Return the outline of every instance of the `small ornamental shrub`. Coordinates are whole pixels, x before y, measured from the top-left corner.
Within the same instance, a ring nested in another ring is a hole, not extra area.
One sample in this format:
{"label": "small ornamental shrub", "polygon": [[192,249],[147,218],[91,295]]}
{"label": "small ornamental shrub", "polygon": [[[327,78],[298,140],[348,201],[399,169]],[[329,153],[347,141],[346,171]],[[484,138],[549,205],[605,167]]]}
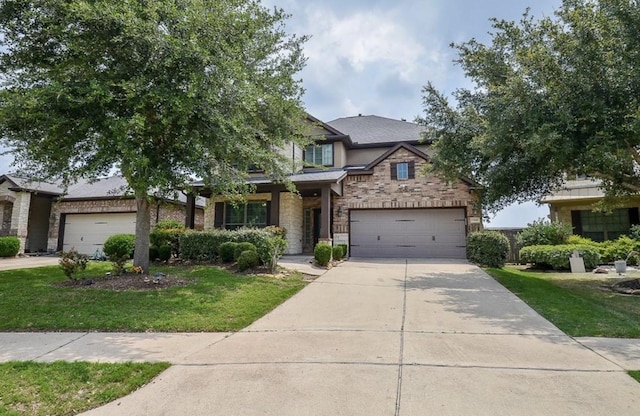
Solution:
{"label": "small ornamental shrub", "polygon": [[334,246],[332,250],[333,250],[332,253],[334,259],[338,261],[343,259],[342,258],[344,257],[344,253],[343,248],[342,246]]}
{"label": "small ornamental shrub", "polygon": [[472,262],[489,267],[500,268],[504,266],[509,254],[510,248],[510,244],[508,238],[503,234],[497,231],[481,231],[469,234],[467,238],[467,258]]}
{"label": "small ornamental shrub", "polygon": [[245,251],[255,251],[257,254],[257,249],[255,245],[249,242],[240,242],[235,246],[234,253],[234,261],[237,261],[239,258],[241,253]]}
{"label": "small ornamental shrub", "polygon": [[286,236],[287,232],[286,228],[282,227],[274,226],[268,226],[264,228],[264,230],[272,235],[272,236],[281,238],[286,240]]}
{"label": "small ornamental shrub", "polygon": [[551,222],[547,220],[541,219],[531,223],[516,236],[516,241],[519,247],[523,247],[535,245],[553,245],[566,244],[568,237],[572,235],[573,228],[570,224],[566,224],[559,222]]}
{"label": "small ornamental shrub", "polygon": [[164,230],[169,229],[186,229],[185,224],[179,221],[171,219],[165,219],[157,222],[154,228],[156,229],[160,229]]}
{"label": "small ornamental shrub", "polygon": [[18,237],[10,236],[6,236],[4,237],[0,237],[0,257],[15,257],[18,253],[20,249],[20,241]]}
{"label": "small ornamental shrub", "polygon": [[339,244],[338,246],[342,247],[343,249],[343,257],[347,256],[348,252],[348,245],[346,244]]}
{"label": "small ornamental shrub", "polygon": [[314,249],[314,257],[316,262],[321,266],[326,266],[331,259],[332,253],[332,246],[326,243],[318,243]]}
{"label": "small ornamental shrub", "polygon": [[167,261],[171,258],[172,252],[172,247],[169,245],[163,245],[158,248],[158,257],[160,261]]}
{"label": "small ornamental shrub", "polygon": [[220,258],[223,263],[232,263],[235,259],[235,253],[238,243],[233,242],[228,240],[227,242],[220,244],[219,248]]}
{"label": "small ornamental shrub", "polygon": [[635,240],[640,241],[640,225],[637,224],[632,226],[631,227],[629,231],[629,237]]}
{"label": "small ornamental shrub", "polygon": [[246,250],[241,252],[238,258],[237,263],[239,271],[243,271],[257,267],[259,264],[259,258],[257,252],[254,250]]}
{"label": "small ornamental shrub", "polygon": [[80,280],[77,276],[78,273],[85,270],[88,262],[88,256],[83,254],[79,254],[73,247],[69,252],[61,252],[57,254],[61,257],[59,261],[59,265],[65,276],[69,279],[73,281]]}
{"label": "small ornamental shrub", "polygon": [[551,268],[555,270],[570,270],[570,264],[569,257],[571,257],[574,251],[577,251],[583,259],[586,269],[592,269],[598,266],[600,262],[600,252],[598,248],[591,245],[540,245],[524,247],[520,251],[520,258],[522,262],[530,263],[539,268]]}
{"label": "small ornamental shrub", "polygon": [[152,245],[149,249],[149,257],[150,261],[156,261],[158,258],[159,260],[159,251],[157,247],[153,246]]}
{"label": "small ornamental shrub", "polygon": [[118,275],[122,274],[124,270],[124,266],[129,259],[133,257],[133,253],[135,246],[135,235],[131,234],[116,234],[109,237],[104,244],[103,250],[109,261],[111,261],[113,265],[114,274]]}

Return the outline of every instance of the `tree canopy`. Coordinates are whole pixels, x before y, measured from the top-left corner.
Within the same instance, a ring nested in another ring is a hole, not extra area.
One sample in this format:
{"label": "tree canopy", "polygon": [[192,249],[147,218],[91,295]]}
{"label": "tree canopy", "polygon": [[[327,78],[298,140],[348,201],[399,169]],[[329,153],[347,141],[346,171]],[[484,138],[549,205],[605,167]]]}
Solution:
{"label": "tree canopy", "polygon": [[469,177],[482,185],[481,199],[490,212],[511,203],[538,199],[560,185],[569,175],[584,175],[600,180],[607,195],[611,200],[640,191],[640,9],[636,0],[565,0],[553,16],[536,20],[526,11],[519,23],[493,19],[492,42],[486,45],[474,40],[452,45],[458,52],[458,63],[474,83],[474,88],[455,90],[453,104],[429,82],[423,89],[424,116],[417,120],[428,128],[427,137],[435,142],[434,169],[447,175]]}
{"label": "tree canopy", "polygon": [[136,0],[126,1],[92,0],[3,0],[0,8],[0,142],[13,149],[18,170],[38,179],[61,179],[68,184],[81,177],[90,178],[108,174],[115,166],[127,180],[138,202],[135,263],[148,269],[149,196],[185,188],[195,177],[223,193],[235,193],[242,189],[247,169],[251,164],[275,179],[284,179],[286,158],[277,151],[288,142],[304,143],[301,81],[294,78],[305,62],[301,47],[307,38],[287,34],[283,27],[288,16],[280,9],[265,9],[258,0]]}

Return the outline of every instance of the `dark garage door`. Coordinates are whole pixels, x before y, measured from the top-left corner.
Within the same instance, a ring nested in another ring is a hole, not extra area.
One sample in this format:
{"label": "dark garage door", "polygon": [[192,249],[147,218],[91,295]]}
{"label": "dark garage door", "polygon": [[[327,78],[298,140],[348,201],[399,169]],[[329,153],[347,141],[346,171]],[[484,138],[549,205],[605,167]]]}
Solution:
{"label": "dark garage door", "polygon": [[465,209],[390,209],[388,210],[353,210],[350,214],[350,241],[351,255],[355,257],[426,258],[458,258],[462,259],[466,258],[465,236]]}

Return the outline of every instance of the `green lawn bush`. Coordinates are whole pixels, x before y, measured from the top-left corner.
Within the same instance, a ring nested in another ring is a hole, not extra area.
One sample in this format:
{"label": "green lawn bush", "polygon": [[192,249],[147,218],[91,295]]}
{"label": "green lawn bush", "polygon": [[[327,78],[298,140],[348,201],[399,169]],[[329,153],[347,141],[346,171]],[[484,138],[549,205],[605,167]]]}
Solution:
{"label": "green lawn bush", "polygon": [[158,222],[150,234],[150,245],[159,248],[169,244],[171,249],[171,253],[177,257],[180,257],[180,238],[186,231],[186,227],[178,221],[166,219]]}
{"label": "green lawn bush", "polygon": [[70,280],[74,281],[79,280],[78,273],[85,270],[87,266],[88,260],[88,256],[83,254],[78,253],[73,247],[69,252],[61,252],[57,254],[60,256],[59,265],[65,276]]}
{"label": "green lawn bush", "polygon": [[240,242],[235,246],[234,253],[234,261],[238,260],[242,252],[247,251],[255,251],[257,254],[257,249],[255,245],[253,243],[247,242]]}
{"label": "green lawn bush", "polygon": [[520,250],[520,258],[522,262],[530,263],[539,268],[551,268],[555,270],[566,270],[570,269],[569,257],[576,251],[580,254],[584,261],[585,269],[592,269],[596,267],[601,263],[600,250],[592,245],[545,245],[529,246],[525,247]]}
{"label": "green lawn bush", "polygon": [[342,246],[335,246],[334,245],[332,255],[333,253],[333,258],[338,261],[341,260],[344,256],[344,250]]}
{"label": "green lawn bush", "polygon": [[[239,271],[243,271],[254,268],[258,266],[260,262],[257,252],[255,250],[248,250],[242,251],[238,257],[237,263]],[[250,244],[249,242],[244,244]]]}
{"label": "green lawn bush", "polygon": [[338,246],[342,247],[343,249],[343,257],[347,256],[348,254],[348,245],[346,244],[339,244]]}
{"label": "green lawn bush", "polygon": [[171,258],[173,250],[171,246],[172,245],[166,244],[161,246],[158,249],[158,257],[160,261],[167,261]]}
{"label": "green lawn bush", "polygon": [[314,249],[314,257],[316,262],[321,266],[326,266],[331,259],[332,253],[332,246],[326,243],[318,243]]}
{"label": "green lawn bush", "polygon": [[640,259],[638,255],[633,255],[629,256],[630,253],[634,251],[640,251],[640,241],[635,240],[627,236],[622,236],[617,239],[600,243],[602,261],[610,264],[618,260],[627,260],[628,265],[638,265]]}
{"label": "green lawn bush", "polygon": [[222,262],[226,263],[230,263],[236,260],[235,254],[237,246],[238,248],[238,243],[232,241],[228,241],[220,244],[219,248],[220,258]]}
{"label": "green lawn bush", "polygon": [[510,249],[510,244],[508,238],[503,234],[497,231],[481,231],[471,233],[467,238],[467,257],[471,262],[490,267],[501,268],[505,265]]}
{"label": "green lawn bush", "polygon": [[544,219],[540,219],[531,223],[516,236],[516,241],[519,247],[524,247],[536,245],[555,245],[566,244],[568,238],[572,235],[573,229],[571,225],[558,222],[553,222]]}
{"label": "green lawn bush", "polygon": [[158,248],[152,245],[149,249],[149,257],[150,261],[155,261],[159,259],[159,252]]}
{"label": "green lawn bush", "polygon": [[225,242],[232,241],[232,232],[228,230],[219,229],[203,232],[196,232],[194,231],[186,232],[180,236],[180,258],[187,260],[204,261],[214,261],[220,255],[219,250],[220,245]]}
{"label": "green lawn bush", "polygon": [[116,234],[109,237],[104,243],[103,250],[109,261],[111,261],[113,265],[114,273],[120,275],[124,270],[124,266],[127,261],[132,258],[135,246],[135,235],[131,234]]}
{"label": "green lawn bush", "polygon": [[0,238],[0,257],[15,257],[18,253],[20,249],[20,241],[18,237],[12,236],[5,236]]}

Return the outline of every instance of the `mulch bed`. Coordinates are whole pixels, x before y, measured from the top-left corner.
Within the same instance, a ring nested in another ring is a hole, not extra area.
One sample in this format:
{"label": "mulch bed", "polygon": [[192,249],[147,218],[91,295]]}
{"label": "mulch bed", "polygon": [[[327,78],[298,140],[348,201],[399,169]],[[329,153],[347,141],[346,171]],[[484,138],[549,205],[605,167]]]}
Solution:
{"label": "mulch bed", "polygon": [[130,274],[124,274],[119,276],[115,275],[111,275],[92,279],[85,279],[77,281],[66,281],[55,284],[59,287],[71,287],[89,289],[103,289],[116,291],[135,290],[152,290],[165,289],[178,286],[187,286],[195,281],[191,279],[180,278],[176,276],[168,275],[157,277],[152,275]]}

